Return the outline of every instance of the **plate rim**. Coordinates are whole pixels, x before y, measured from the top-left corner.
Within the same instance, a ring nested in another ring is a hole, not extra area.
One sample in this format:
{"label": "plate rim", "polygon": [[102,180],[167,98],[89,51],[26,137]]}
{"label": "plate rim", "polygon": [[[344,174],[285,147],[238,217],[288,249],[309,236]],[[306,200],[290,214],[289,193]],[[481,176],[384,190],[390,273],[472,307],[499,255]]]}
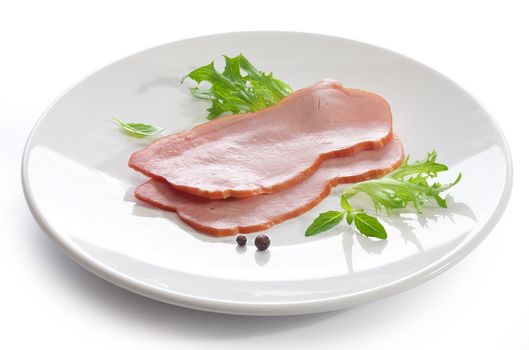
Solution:
{"label": "plate rim", "polygon": [[[31,213],[43,231],[63,249],[67,256],[92,273],[105,280],[127,290],[155,300],[183,307],[213,312],[243,315],[287,315],[306,314],[336,310],[371,301],[392,295],[423,283],[445,271],[459,262],[472,251],[489,235],[504,213],[512,193],[513,177],[513,167],[511,151],[504,133],[494,116],[484,107],[483,103],[456,82],[429,66],[407,56],[383,47],[344,37],[300,31],[264,31],[237,31],[198,36],[170,42],[135,52],[100,68],[79,80],[64,91],[45,109],[31,130],[24,148],[21,165],[21,177],[24,196]],[[40,210],[29,185],[28,163],[35,133],[51,109],[70,91],[89,77],[140,53],[160,48],[184,41],[240,34],[247,35],[258,34],[278,34],[311,36],[329,40],[341,40],[345,42],[352,42],[365,46],[380,49],[401,57],[425,68],[461,90],[477,103],[484,111],[496,129],[502,142],[502,150],[505,156],[506,173],[503,191],[496,207],[481,229],[469,240],[458,246],[448,254],[419,270],[395,281],[361,291],[328,298],[321,298],[308,301],[292,302],[237,302],[198,296],[168,290],[133,279],[99,262],[72,244],[58,232],[54,230]]]}

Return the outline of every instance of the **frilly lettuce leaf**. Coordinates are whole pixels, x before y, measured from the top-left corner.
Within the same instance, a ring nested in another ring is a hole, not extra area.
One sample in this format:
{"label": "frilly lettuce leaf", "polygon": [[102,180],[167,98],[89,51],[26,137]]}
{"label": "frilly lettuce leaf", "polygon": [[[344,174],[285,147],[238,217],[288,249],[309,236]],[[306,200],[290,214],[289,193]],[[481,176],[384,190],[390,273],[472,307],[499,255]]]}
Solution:
{"label": "frilly lettuce leaf", "polygon": [[[214,66],[214,62],[198,68],[183,77],[182,82],[188,78],[196,82],[198,86],[189,88],[192,95],[198,98],[210,100],[212,104],[208,111],[208,119],[214,119],[222,114],[229,113],[237,114],[241,113],[254,112],[277,103],[292,92],[292,88],[287,84],[274,77],[272,73],[266,74],[256,68],[240,53],[237,57],[224,56],[225,60],[225,67],[222,73],[218,72]],[[207,89],[200,88],[199,84],[205,81],[212,85]]]}

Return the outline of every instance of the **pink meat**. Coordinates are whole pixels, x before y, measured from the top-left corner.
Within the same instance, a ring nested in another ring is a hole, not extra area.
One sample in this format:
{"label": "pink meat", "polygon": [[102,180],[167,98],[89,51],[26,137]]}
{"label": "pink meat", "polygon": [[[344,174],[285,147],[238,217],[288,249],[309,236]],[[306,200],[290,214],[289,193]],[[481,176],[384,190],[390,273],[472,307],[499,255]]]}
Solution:
{"label": "pink meat", "polygon": [[141,185],[136,189],[135,196],[140,200],[160,208],[175,212],[186,222],[197,230],[215,236],[226,236],[241,233],[250,233],[266,229],[285,220],[298,216],[314,207],[329,194],[332,187],[342,183],[352,183],[382,176],[390,172],[400,165],[403,159],[402,145],[398,139],[394,139],[384,147],[374,150],[364,151],[351,156],[330,159],[323,162],[319,169],[313,175],[294,186],[290,187],[283,191],[270,194],[266,194],[240,199],[234,198],[214,200],[175,190],[167,183],[156,180],[151,180]]}
{"label": "pink meat", "polygon": [[391,140],[392,116],[388,103],[380,96],[357,89],[348,89],[333,81],[322,81],[309,87],[298,90],[274,106],[249,114],[226,116],[198,126],[188,131],[159,139],[146,148],[133,154],[128,162],[130,167],[152,178],[165,181],[178,190],[213,199],[233,197],[243,198],[265,193],[271,193],[283,190],[313,174],[324,159],[353,154],[362,150],[379,148]]}

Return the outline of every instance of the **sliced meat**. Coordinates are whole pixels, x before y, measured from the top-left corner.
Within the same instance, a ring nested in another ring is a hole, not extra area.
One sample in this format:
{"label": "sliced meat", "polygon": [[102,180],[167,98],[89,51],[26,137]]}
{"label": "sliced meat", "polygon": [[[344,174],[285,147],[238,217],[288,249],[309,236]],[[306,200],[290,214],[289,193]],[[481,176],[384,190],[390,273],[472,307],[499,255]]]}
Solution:
{"label": "sliced meat", "polygon": [[356,89],[347,89],[335,81],[323,81],[309,87],[298,90],[274,106],[249,114],[226,116],[198,126],[188,131],[159,139],[146,148],[133,154],[129,161],[129,166],[155,179],[164,180],[176,189],[212,199],[235,197],[242,198],[260,194],[280,191],[310,176],[324,159],[352,154],[361,150],[379,148],[391,140],[392,120],[389,104],[380,96]]}
{"label": "sliced meat", "polygon": [[394,139],[389,144],[376,150],[364,151],[351,156],[330,159],[323,162],[319,169],[313,175],[296,185],[279,192],[239,199],[233,198],[222,200],[212,200],[175,190],[168,183],[155,180],[151,180],[139,186],[134,195],[140,200],[160,208],[176,212],[181,218],[196,230],[216,236],[225,236],[240,233],[250,233],[266,229],[285,220],[298,216],[314,207],[330,193],[331,188],[341,183],[352,183],[382,176],[398,167],[403,159],[402,145],[398,139]]}

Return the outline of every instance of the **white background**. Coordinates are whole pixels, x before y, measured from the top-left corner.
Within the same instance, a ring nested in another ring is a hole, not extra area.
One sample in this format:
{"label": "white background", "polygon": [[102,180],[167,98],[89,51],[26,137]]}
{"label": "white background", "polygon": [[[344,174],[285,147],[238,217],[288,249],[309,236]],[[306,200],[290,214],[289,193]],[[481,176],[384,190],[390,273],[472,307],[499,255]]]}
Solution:
{"label": "white background", "polygon": [[[0,348],[51,348],[58,349],[127,348],[232,349],[239,346],[273,348],[288,346],[306,349],[325,347],[355,349],[448,349],[452,348],[507,349],[529,349],[529,231],[526,227],[529,189],[523,182],[529,170],[527,163],[527,129],[529,93],[529,11],[520,2],[454,1],[433,2],[419,1],[303,1],[186,1],[179,5],[177,1],[21,1],[8,3],[0,0],[0,182],[3,186],[0,192]],[[19,168],[24,143],[31,128],[45,108],[65,89],[83,77],[107,64],[137,51],[168,42],[199,35],[242,30],[282,30],[303,31],[342,36],[388,48],[419,60],[453,79],[481,101],[502,126],[512,150],[515,170],[515,184],[509,207],[494,231],[474,252],[446,273],[423,285],[389,298],[343,311],[316,315],[275,318],[226,316],[184,309],[149,300],[120,289],[92,275],[68,259],[34,222],[22,195]]]}

